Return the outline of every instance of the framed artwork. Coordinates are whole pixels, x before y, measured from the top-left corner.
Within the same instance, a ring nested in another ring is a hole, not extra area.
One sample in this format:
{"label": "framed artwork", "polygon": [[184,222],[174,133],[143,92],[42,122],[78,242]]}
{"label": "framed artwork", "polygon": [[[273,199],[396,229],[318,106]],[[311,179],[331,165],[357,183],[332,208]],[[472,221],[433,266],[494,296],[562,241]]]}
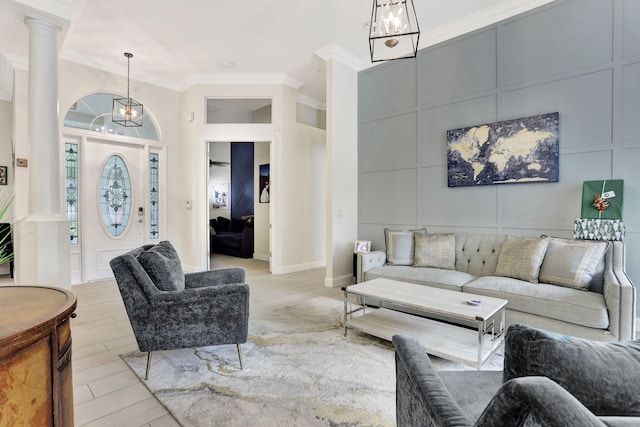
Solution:
{"label": "framed artwork", "polygon": [[0,185],[7,185],[7,180],[8,170],[7,166],[0,166]]}
{"label": "framed artwork", "polygon": [[354,252],[359,253],[366,253],[370,252],[371,246],[371,241],[366,241],[356,240],[354,248]]}
{"label": "framed artwork", "polygon": [[212,183],[211,186],[211,204],[212,208],[217,209],[229,209],[229,183]]}
{"label": "framed artwork", "polygon": [[270,164],[263,164],[259,166],[259,203],[270,203],[270,191],[269,187],[270,169]]}
{"label": "framed artwork", "polygon": [[469,186],[515,183],[544,182],[559,182],[559,113],[552,113],[452,130],[447,130],[448,156],[447,162],[448,170],[448,187]]}

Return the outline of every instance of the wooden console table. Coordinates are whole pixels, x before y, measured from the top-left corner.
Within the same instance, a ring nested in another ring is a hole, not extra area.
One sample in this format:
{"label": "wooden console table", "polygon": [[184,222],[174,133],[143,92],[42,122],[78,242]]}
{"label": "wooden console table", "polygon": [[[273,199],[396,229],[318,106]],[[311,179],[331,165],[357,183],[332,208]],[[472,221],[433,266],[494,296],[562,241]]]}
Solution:
{"label": "wooden console table", "polygon": [[2,402],[2,415],[0,419],[0,427],[24,425],[35,426],[56,426],[73,427],[73,391],[71,361],[71,334],[69,318],[77,306],[76,297],[70,292],[59,288],[26,286],[0,286],[0,402]]}

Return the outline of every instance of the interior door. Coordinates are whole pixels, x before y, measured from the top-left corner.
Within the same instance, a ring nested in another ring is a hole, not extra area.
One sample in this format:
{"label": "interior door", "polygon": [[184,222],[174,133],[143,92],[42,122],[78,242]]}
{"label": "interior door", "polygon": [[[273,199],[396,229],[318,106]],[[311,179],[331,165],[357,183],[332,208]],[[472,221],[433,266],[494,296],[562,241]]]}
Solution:
{"label": "interior door", "polygon": [[83,268],[85,281],[92,281],[114,277],[108,262],[118,255],[142,245],[144,240],[145,215],[142,207],[147,206],[144,199],[144,147],[120,144],[110,141],[95,139],[87,139],[84,146],[83,179],[83,251]]}

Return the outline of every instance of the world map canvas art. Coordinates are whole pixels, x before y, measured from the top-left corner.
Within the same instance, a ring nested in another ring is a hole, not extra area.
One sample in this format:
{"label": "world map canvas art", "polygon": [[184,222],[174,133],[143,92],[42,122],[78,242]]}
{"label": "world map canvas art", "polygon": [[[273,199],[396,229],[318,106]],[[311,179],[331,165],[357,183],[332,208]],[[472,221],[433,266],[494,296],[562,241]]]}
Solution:
{"label": "world map canvas art", "polygon": [[545,182],[559,182],[559,113],[552,113],[451,130],[447,130],[448,152],[448,186],[453,187],[516,183]]}

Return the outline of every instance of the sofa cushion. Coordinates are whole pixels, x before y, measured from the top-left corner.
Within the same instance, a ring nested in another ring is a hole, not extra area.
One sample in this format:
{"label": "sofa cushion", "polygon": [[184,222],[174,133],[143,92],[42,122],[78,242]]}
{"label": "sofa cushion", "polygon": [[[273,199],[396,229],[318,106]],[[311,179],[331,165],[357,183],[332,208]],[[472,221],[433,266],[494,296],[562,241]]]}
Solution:
{"label": "sofa cushion", "polygon": [[524,280],[533,283],[538,283],[538,275],[549,240],[549,238],[535,238],[511,236],[505,236],[495,272],[495,276],[501,276]]}
{"label": "sofa cushion", "polygon": [[415,233],[414,237],[415,243],[414,266],[419,267],[430,267],[451,270],[455,270],[455,234],[451,233],[445,234],[427,234]]}
{"label": "sofa cushion", "polygon": [[245,227],[245,221],[240,219],[232,219],[229,226],[229,231],[233,233],[242,233]]}
{"label": "sofa cushion", "polygon": [[218,216],[216,220],[217,228],[216,226],[216,231],[229,231],[230,223],[232,222],[227,218],[223,218],[225,217]]}
{"label": "sofa cushion", "polygon": [[559,320],[587,327],[606,329],[609,325],[609,318],[606,305],[602,294],[542,283],[533,284],[528,282],[510,278],[493,276],[483,276],[475,279],[465,285],[463,291],[469,293],[499,298],[508,300],[508,309]]}
{"label": "sofa cushion", "polygon": [[603,242],[550,238],[538,277],[542,282],[580,289],[588,289],[607,248],[608,242]]}
{"label": "sofa cushion", "polygon": [[418,284],[456,291],[461,291],[462,287],[471,280],[475,279],[476,276],[466,273],[453,270],[447,270],[435,268],[417,268],[410,266],[385,266],[381,267],[376,267],[367,271],[364,275],[364,280],[372,280],[376,278],[386,278],[405,282]]}
{"label": "sofa cushion", "polygon": [[414,233],[426,233],[426,229],[424,228],[416,230],[392,230],[385,227],[385,240],[387,256],[387,262],[396,265],[413,265],[414,261],[414,249],[415,245],[414,240]]}
{"label": "sofa cushion", "polygon": [[596,415],[623,416],[640,416],[640,400],[637,395],[640,388],[640,340],[634,341],[607,343],[566,336],[517,324],[509,327],[506,335],[504,367],[504,381],[523,376],[546,376],[560,385],[568,391]]}
{"label": "sofa cushion", "polygon": [[180,291],[185,289],[185,279],[180,260],[177,253],[169,241],[162,241],[138,255],[137,259],[152,281],[159,290],[166,291]]}

